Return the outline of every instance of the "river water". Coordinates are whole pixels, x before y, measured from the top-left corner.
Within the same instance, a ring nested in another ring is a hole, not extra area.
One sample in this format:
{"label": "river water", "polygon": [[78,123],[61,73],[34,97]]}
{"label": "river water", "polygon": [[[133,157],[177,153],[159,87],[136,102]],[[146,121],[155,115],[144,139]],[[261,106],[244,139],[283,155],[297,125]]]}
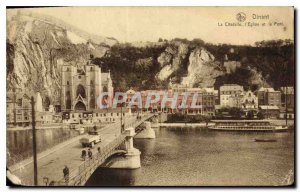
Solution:
{"label": "river water", "polygon": [[[141,151],[141,168],[134,170],[129,170],[102,168],[98,168],[87,182],[86,186],[187,186],[253,186],[286,185],[286,179],[294,168],[294,132],[274,133],[253,133],[231,132],[220,132],[207,130],[189,131],[177,129],[178,130],[171,130],[166,128],[156,129],[156,139],[134,139],[134,146]],[[276,138],[278,142],[254,142],[254,138]]]}

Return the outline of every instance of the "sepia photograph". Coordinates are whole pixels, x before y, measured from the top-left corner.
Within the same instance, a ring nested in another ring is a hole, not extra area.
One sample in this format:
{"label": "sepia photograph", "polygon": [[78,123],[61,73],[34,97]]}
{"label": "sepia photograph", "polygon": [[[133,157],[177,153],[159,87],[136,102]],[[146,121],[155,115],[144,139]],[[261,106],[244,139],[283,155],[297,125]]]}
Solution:
{"label": "sepia photograph", "polygon": [[6,186],[20,187],[149,187],[295,187],[295,78],[295,49],[294,36],[295,8],[291,6],[222,6],[203,7],[199,6],[152,6],[148,7],[138,6],[93,6],[87,7],[72,6],[68,7],[6,7],[6,130]]}

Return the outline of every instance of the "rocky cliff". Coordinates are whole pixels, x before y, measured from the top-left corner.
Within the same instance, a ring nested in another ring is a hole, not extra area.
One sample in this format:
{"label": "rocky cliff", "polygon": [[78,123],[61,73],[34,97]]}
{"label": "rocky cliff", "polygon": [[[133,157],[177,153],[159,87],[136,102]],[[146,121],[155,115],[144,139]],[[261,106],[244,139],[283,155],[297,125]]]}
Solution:
{"label": "rocky cliff", "polygon": [[56,104],[59,100],[60,96],[61,72],[61,66],[65,63],[69,63],[73,65],[81,65],[86,63],[91,54],[97,57],[102,57],[110,47],[112,45],[116,43],[113,39],[103,38],[103,42],[99,42],[99,37],[96,44],[92,39],[87,39],[87,35],[79,35],[76,30],[72,31],[73,28],[63,27],[63,24],[58,25],[31,15],[16,14],[8,17],[7,24],[7,89],[10,90],[14,87],[19,88],[23,91],[29,93],[41,92],[42,98],[49,97],[52,104]]}
{"label": "rocky cliff", "polygon": [[173,46],[168,46],[165,50],[157,59],[161,67],[161,69],[157,75],[157,80],[164,81],[174,76],[180,79],[177,79],[177,83],[186,84],[190,86],[210,87],[214,85],[216,78],[224,74],[224,70],[221,66],[219,61],[216,61],[214,56],[204,48],[199,46],[192,48],[190,48],[188,44],[176,42]]}

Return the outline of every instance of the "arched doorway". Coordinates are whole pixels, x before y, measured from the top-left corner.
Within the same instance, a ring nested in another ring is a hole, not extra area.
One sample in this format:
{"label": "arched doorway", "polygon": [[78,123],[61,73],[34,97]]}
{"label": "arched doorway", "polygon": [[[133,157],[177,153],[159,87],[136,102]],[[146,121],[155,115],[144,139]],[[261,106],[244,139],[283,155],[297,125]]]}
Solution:
{"label": "arched doorway", "polygon": [[80,84],[77,86],[76,97],[80,94],[82,98],[86,98],[86,96],[85,89],[83,85]]}
{"label": "arched doorway", "polygon": [[86,107],[84,103],[80,101],[79,100],[76,104],[74,109],[80,111],[86,111]]}

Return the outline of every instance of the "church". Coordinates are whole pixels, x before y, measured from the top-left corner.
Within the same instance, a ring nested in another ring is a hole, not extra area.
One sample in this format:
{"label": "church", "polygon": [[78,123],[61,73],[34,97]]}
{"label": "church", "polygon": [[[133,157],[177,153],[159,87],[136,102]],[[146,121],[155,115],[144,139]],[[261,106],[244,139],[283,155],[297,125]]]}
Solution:
{"label": "church", "polygon": [[[113,96],[113,89],[111,76],[109,71],[106,73],[102,73],[101,68],[98,66],[88,61],[86,65],[76,67],[70,64],[64,64],[62,67],[61,102],[61,107],[62,111],[95,111],[99,109],[97,104],[97,100],[101,93],[106,92]],[[111,100],[109,99],[106,101],[108,106],[111,106]]]}

